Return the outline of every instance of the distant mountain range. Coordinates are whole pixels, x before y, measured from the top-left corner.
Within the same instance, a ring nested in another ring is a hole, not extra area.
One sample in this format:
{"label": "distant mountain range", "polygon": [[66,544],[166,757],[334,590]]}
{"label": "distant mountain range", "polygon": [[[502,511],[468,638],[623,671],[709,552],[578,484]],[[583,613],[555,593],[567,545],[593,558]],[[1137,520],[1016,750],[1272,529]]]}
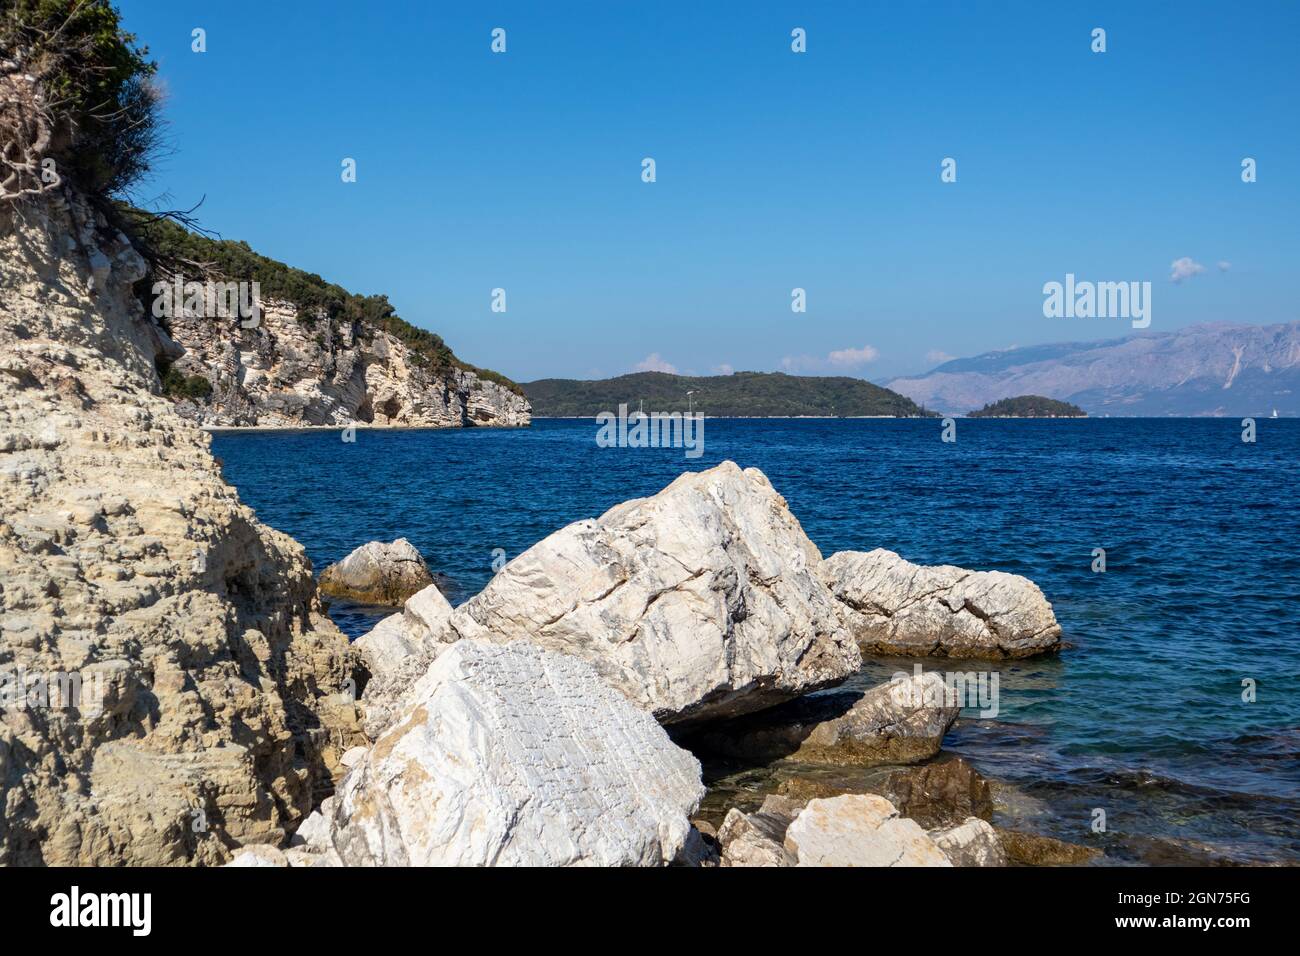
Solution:
{"label": "distant mountain range", "polygon": [[715,417],[881,416],[912,417],[930,414],[902,395],[861,379],[849,377],[794,376],[782,373],[739,372],[723,376],[692,377],[656,372],[642,372],[601,380],[544,379],[521,385],[536,417],[594,417],[602,411],[617,412],[619,404],[627,404],[632,412],[643,406],[646,413],[694,410]]}
{"label": "distant mountain range", "polygon": [[1279,415],[1300,416],[1300,322],[1265,326],[1249,326],[1215,322],[1163,333],[1142,333],[1118,339],[1009,349],[946,362],[924,375],[897,378],[885,383],[887,387],[927,407],[951,414],[964,413],[1008,397],[1032,394],[1072,402],[1094,416],[1269,416],[1275,408]]}

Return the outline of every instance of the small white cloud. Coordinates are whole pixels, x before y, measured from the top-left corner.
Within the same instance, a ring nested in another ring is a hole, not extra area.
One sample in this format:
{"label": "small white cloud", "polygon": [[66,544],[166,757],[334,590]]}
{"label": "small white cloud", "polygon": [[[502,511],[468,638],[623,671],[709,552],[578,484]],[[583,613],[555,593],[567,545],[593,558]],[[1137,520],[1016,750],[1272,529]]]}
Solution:
{"label": "small white cloud", "polygon": [[734,374],[734,369],[729,363],[721,363],[712,369],[712,374],[725,376]]}
{"label": "small white cloud", "polygon": [[1220,272],[1226,272],[1230,270],[1232,264],[1228,261],[1224,260],[1217,261],[1217,267]]}
{"label": "small white cloud", "polygon": [[832,365],[839,367],[856,367],[874,361],[879,355],[878,350],[868,344],[860,348],[850,348],[832,351],[827,355],[827,361]]}
{"label": "small white cloud", "polygon": [[1206,269],[1202,264],[1196,262],[1190,257],[1182,257],[1172,261],[1170,280],[1175,283],[1180,283],[1186,279],[1205,273]]}
{"label": "small white cloud", "polygon": [[641,372],[651,371],[668,373],[669,374],[677,374],[677,368],[673,365],[662,358],[659,353],[656,352],[649,355],[634,366],[634,371]]}
{"label": "small white cloud", "polygon": [[860,348],[849,348],[831,351],[824,357],[803,355],[783,357],[780,364],[787,371],[800,371],[809,372],[852,369],[875,360],[879,355],[878,350],[868,344]]}
{"label": "small white cloud", "polygon": [[938,364],[942,364],[952,360],[956,357],[941,350],[929,350],[925,356],[927,361]]}

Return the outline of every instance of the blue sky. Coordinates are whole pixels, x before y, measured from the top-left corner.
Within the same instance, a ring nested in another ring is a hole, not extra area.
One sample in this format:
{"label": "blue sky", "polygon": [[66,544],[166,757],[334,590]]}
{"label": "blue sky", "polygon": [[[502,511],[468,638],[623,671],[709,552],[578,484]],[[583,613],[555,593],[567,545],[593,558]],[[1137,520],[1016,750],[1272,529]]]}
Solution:
{"label": "blue sky", "polygon": [[[879,381],[994,348],[1129,334],[1126,320],[1044,318],[1042,285],[1072,272],[1081,279],[1153,282],[1152,332],[1208,321],[1268,323],[1300,319],[1294,281],[1300,229],[1300,3],[1028,3],[385,3],[120,0],[124,20],[159,61],[172,149],[139,197],[183,208],[206,196],[198,215],[208,228],[361,293],[386,293],[405,319],[439,332],[462,358],[519,379],[608,376],[654,365],[700,375],[728,368],[857,375]],[[1172,283],[1171,262],[1188,256],[1206,271]],[[1242,157],[1257,159],[1258,182],[1241,182]],[[357,183],[340,181],[342,158],[357,159]],[[807,313],[790,311],[793,287],[807,289]],[[506,29],[507,53],[490,52],[492,28]],[[807,53],[790,51],[792,28],[807,30]],[[957,182],[939,181],[944,157],[957,160]],[[1107,52],[1090,51],[1092,28],[1106,29]],[[191,52],[191,30],[206,29],[207,53]],[[491,312],[491,289],[506,289],[507,312]],[[642,158],[655,158],[657,182],[641,182]]]}

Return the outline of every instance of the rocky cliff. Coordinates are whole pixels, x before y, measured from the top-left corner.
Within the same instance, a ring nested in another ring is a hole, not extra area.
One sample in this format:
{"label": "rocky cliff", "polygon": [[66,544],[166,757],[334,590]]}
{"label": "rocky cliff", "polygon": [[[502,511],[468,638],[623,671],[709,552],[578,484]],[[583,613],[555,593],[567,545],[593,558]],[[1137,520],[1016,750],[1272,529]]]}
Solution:
{"label": "rocky cliff", "polygon": [[178,411],[188,419],[209,426],[261,426],[284,427],[359,424],[414,427],[519,426],[530,424],[530,406],[525,398],[508,387],[460,367],[436,367],[394,335],[360,320],[344,321],[279,299],[263,301],[258,325],[249,329],[239,317],[210,317],[180,313],[165,319],[176,348],[169,351],[176,371],[186,376],[201,376],[211,385],[211,394],[202,398],[176,397]]}
{"label": "rocky cliff", "polygon": [[260,524],[222,479],[205,434],[159,395],[154,362],[162,343],[133,288],[146,266],[131,246],[70,193],[60,191],[23,206],[0,205],[0,698],[0,863],[68,865],[214,863],[242,843],[279,842],[329,786],[340,749],[349,745],[357,727],[346,639],[321,613],[307,558],[297,542]]}

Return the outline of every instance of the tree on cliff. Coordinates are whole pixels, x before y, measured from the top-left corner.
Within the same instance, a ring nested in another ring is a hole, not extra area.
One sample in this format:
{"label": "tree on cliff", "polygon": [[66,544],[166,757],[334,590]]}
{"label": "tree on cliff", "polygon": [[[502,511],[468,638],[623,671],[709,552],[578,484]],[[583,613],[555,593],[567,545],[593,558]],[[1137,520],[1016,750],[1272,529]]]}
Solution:
{"label": "tree on cliff", "polygon": [[158,93],[152,82],[155,67],[132,35],[121,30],[118,11],[106,0],[0,0],[0,200],[14,201],[42,194],[68,183],[97,205],[106,206],[110,197],[124,196],[148,169],[160,139]]}

